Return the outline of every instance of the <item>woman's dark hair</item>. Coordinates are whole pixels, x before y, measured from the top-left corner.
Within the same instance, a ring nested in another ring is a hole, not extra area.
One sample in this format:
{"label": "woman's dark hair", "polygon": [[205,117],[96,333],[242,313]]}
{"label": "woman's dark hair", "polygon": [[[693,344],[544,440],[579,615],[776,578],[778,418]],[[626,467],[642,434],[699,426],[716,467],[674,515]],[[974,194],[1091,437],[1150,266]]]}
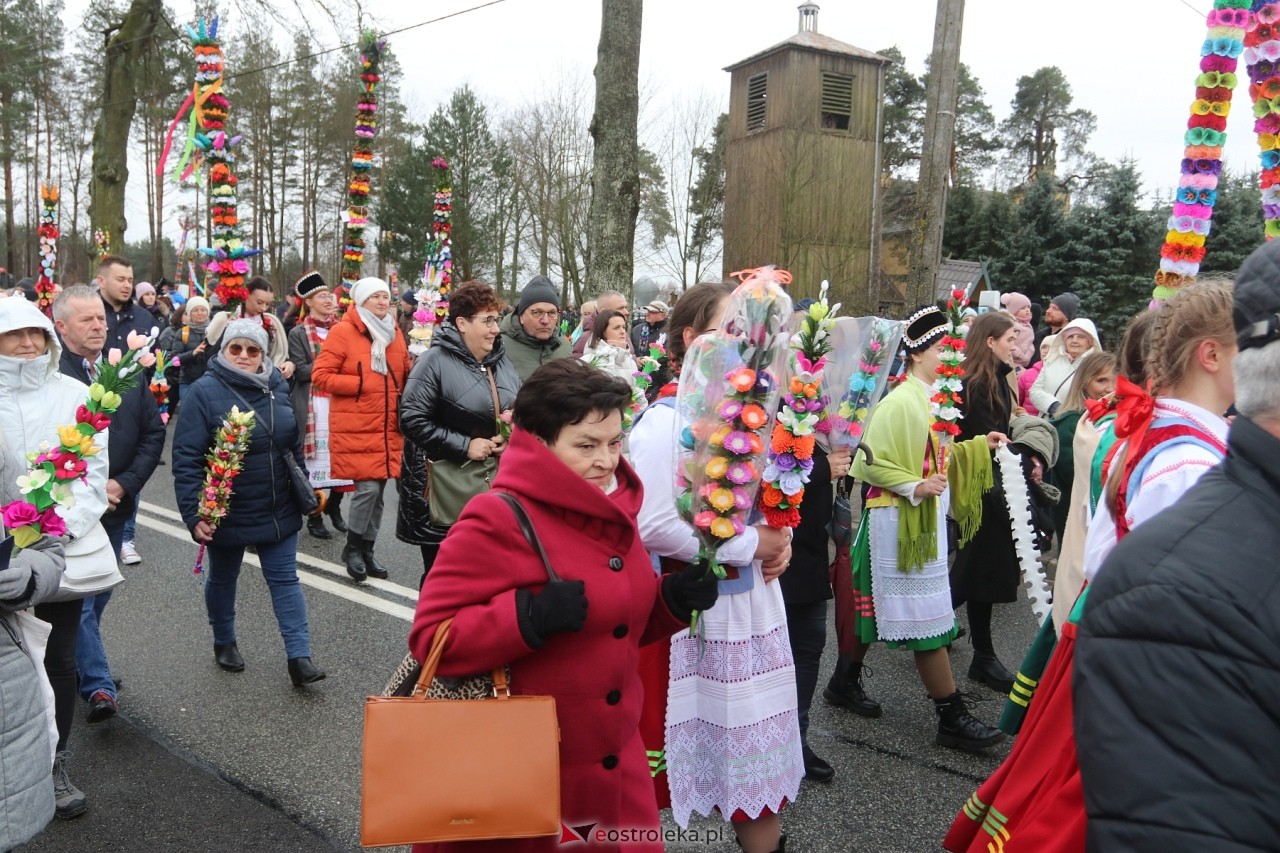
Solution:
{"label": "woman's dark hair", "polygon": [[175,307],[171,313],[169,324],[174,328],[181,328],[184,323],[184,319],[186,312],[186,304],[184,303]]}
{"label": "woman's dark hair", "polygon": [[449,309],[448,314],[450,320],[455,321],[459,318],[469,318],[483,311],[500,311],[503,304],[491,286],[481,281],[473,280],[462,284],[448,294]]}
{"label": "woman's dark hair", "polygon": [[245,282],[246,291],[250,293],[257,291],[266,291],[274,293],[274,288],[271,282],[263,276],[254,276]]}
{"label": "woman's dark hair", "polygon": [[623,312],[616,310],[610,310],[596,314],[593,322],[592,331],[588,342],[588,346],[594,346],[600,341],[604,339],[604,335],[611,321],[615,317],[621,317],[624,322],[624,330],[626,327],[626,316]]}
{"label": "woman's dark hair", "polygon": [[1150,343],[1150,334],[1155,322],[1157,311],[1150,309],[1146,309],[1132,318],[1124,333],[1119,346],[1117,373],[1140,387],[1146,387],[1147,375],[1146,366]]}
{"label": "woman's dark hair", "polygon": [[573,358],[560,358],[542,365],[523,383],[515,400],[512,416],[515,425],[550,444],[554,443],[565,426],[580,423],[593,413],[623,412],[633,402],[629,383]]}
{"label": "woman's dark hair", "polygon": [[723,299],[732,292],[734,285],[728,282],[716,283],[700,283],[688,289],[679,299],[668,318],[667,329],[667,354],[674,371],[678,373],[678,365],[682,361],[686,351],[683,335],[685,329],[691,328],[698,332],[706,328],[718,310]]}
{"label": "woman's dark hair", "polygon": [[1001,392],[1000,384],[1008,384],[999,371],[1000,363],[987,343],[988,339],[1001,337],[1014,327],[1015,321],[1011,315],[1002,311],[992,311],[979,316],[973,321],[966,338],[964,370],[965,374],[964,383],[969,399],[976,393],[981,393],[992,411],[1001,412],[1005,420],[1013,414],[1005,406],[1007,399]]}

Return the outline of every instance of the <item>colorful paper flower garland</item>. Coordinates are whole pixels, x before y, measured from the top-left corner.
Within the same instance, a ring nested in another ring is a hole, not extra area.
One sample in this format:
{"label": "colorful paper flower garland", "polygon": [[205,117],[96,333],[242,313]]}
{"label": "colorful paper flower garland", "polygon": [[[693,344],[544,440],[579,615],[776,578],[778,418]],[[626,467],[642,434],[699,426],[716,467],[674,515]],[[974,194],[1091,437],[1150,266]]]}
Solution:
{"label": "colorful paper flower garland", "polygon": [[360,278],[365,248],[364,232],[368,224],[368,206],[371,189],[371,173],[373,165],[373,141],[377,134],[377,99],[375,91],[380,79],[380,64],[387,42],[372,32],[364,32],[360,44],[360,78],[363,88],[357,106],[354,132],[356,139],[352,157],[348,188],[348,207],[343,216],[344,226],[342,273],[341,277],[348,293]]}
{"label": "colorful paper flower garland", "polygon": [[968,301],[966,291],[957,289],[952,292],[946,304],[946,313],[949,326],[942,339],[941,362],[938,367],[931,400],[931,413],[934,418],[931,429],[938,434],[939,446],[939,473],[946,473],[947,451],[954,437],[960,433],[958,422],[962,415],[961,409],[964,371],[962,364],[964,360],[965,338],[967,331],[964,314]]}
{"label": "colorful paper flower garland", "polygon": [[838,304],[833,308],[827,304],[827,282],[824,281],[818,299],[804,316],[801,328],[792,339],[792,372],[770,440],[760,497],[761,508],[767,524],[777,528],[798,526],[805,488],[811,476],[817,432],[831,428],[825,414],[830,398],[822,394],[823,375],[831,345],[830,334]]}
{"label": "colorful paper flower garland", "polygon": [[451,232],[452,193],[448,162],[442,157],[435,157],[432,162],[436,180],[433,223],[433,232],[427,246],[427,259],[424,269],[423,284],[429,295],[425,301],[420,297],[419,301],[431,303],[436,323],[443,322],[448,312],[448,296],[451,289],[452,277]]}
{"label": "colorful paper flower garland", "polygon": [[110,240],[108,232],[102,229],[96,229],[93,235],[94,243],[98,251],[98,261],[111,254],[110,245]]}
{"label": "colorful paper flower garland", "polygon": [[55,289],[54,277],[57,257],[57,241],[59,237],[58,219],[59,187],[40,185],[42,205],[38,229],[40,265],[39,272],[35,285],[37,297],[37,307],[47,316],[52,317],[52,306]]}
{"label": "colorful paper flower garland", "polygon": [[[241,473],[255,422],[255,411],[241,412],[237,406],[233,406],[216,433],[213,445],[206,457],[206,468],[197,511],[198,518],[216,529],[226,516],[233,493],[232,482]],[[193,570],[196,575],[201,574],[206,545],[202,544],[199,548]]]}
{"label": "colorful paper flower garland", "polygon": [[210,163],[209,174],[210,215],[213,221],[211,247],[200,247],[199,253],[209,259],[203,265],[206,272],[205,291],[211,287],[214,296],[226,310],[235,312],[248,296],[244,283],[249,270],[248,259],[262,251],[245,247],[239,226],[236,189],[237,181],[233,168],[235,161],[234,147],[242,140],[240,136],[228,136],[226,130],[230,103],[221,91],[223,79],[223,55],[218,34],[218,20],[216,16],[209,22],[199,21],[196,28],[185,26],[186,32],[192,43],[197,65],[196,86],[199,93],[195,98],[198,130],[190,142],[200,151],[204,161]]}
{"label": "colorful paper flower garland", "polygon": [[[1180,288],[1194,282],[1203,259],[1217,193],[1228,114],[1237,80],[1235,73],[1239,56],[1244,52],[1254,84],[1250,87],[1255,103],[1256,129],[1259,134],[1280,132],[1280,116],[1270,110],[1270,100],[1260,99],[1259,80],[1255,75],[1255,65],[1264,54],[1273,54],[1271,48],[1261,48],[1260,40],[1246,50],[1246,33],[1256,25],[1249,0],[1216,0],[1207,17],[1208,31],[1201,51],[1200,74],[1196,79],[1196,94],[1184,139],[1186,144],[1179,183],[1155,281],[1152,301],[1164,302]],[[1275,55],[1265,62],[1265,77],[1270,78]],[[1269,183],[1264,164],[1263,181],[1265,205]],[[1273,236],[1273,226],[1268,222],[1267,237]]]}

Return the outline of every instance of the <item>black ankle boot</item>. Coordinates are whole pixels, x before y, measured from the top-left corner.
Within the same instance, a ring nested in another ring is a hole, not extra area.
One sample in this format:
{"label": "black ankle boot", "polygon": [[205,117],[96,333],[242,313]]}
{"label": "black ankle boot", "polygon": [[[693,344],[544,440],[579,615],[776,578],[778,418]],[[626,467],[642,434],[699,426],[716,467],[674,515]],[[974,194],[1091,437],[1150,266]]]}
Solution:
{"label": "black ankle boot", "polygon": [[354,581],[361,582],[366,580],[368,573],[363,551],[363,540],[354,534],[348,533],[346,543],[342,551],[341,557],[345,564],[347,572]]}
{"label": "black ankle boot", "polygon": [[214,644],[215,660],[220,669],[230,672],[242,672],[245,667],[245,662],[238,650],[237,644],[233,643],[225,645]]}
{"label": "black ankle boot", "polygon": [[341,505],[345,494],[331,490],[329,496],[328,502],[324,511],[336,531],[343,533],[348,532],[348,527],[344,521],[341,514]]}
{"label": "black ankle boot", "polygon": [[1014,677],[1004,666],[994,653],[980,653],[975,651],[968,673],[970,679],[981,683],[1006,696],[1012,691]]}
{"label": "black ankle boot", "polygon": [[332,535],[324,523],[323,517],[320,514],[307,516],[307,529],[309,534],[317,539],[328,540],[332,539]]}
{"label": "black ankle boot", "polygon": [[314,665],[309,657],[300,657],[288,660],[288,671],[293,685],[299,687],[322,680],[326,677],[326,673]]}
{"label": "black ankle boot", "polygon": [[814,753],[807,743],[803,743],[802,748],[805,773],[805,779],[812,781],[825,783],[831,781],[835,774],[834,768],[826,761]]}
{"label": "black ankle boot", "polygon": [[362,556],[364,560],[366,572],[369,577],[381,579],[387,579],[389,574],[386,568],[376,560],[374,553],[375,540],[366,539],[362,539]]}
{"label": "black ankle boot", "polygon": [[957,691],[944,699],[934,699],[935,711],[939,718],[936,742],[939,746],[970,752],[978,752],[1002,742],[1005,738],[1005,734],[999,730],[983,723],[970,714],[958,690]]}
{"label": "black ankle boot", "polygon": [[863,717],[876,718],[882,716],[882,707],[876,702],[868,697],[862,686],[862,673],[865,668],[861,662],[856,662],[847,656],[838,656],[836,669],[823,692],[824,697],[828,703],[846,708]]}

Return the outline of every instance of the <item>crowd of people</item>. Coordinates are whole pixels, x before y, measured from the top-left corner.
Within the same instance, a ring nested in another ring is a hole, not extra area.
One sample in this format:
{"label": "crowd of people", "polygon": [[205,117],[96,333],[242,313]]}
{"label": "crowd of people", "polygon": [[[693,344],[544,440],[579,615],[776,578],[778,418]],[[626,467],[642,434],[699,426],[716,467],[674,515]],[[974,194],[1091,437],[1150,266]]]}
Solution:
{"label": "crowd of people", "polygon": [[[786,850],[785,808],[839,771],[812,749],[807,732],[833,605],[839,656],[821,694],[831,705],[871,719],[883,714],[865,679],[872,646],[909,650],[936,717],[936,746],[982,753],[1017,735],[1013,750],[961,810],[943,844],[949,851],[1085,849],[1266,849],[1280,833],[1273,811],[1226,796],[1240,779],[1262,781],[1272,753],[1257,733],[1272,731],[1271,584],[1249,543],[1274,538],[1280,420],[1280,244],[1268,244],[1247,261],[1236,283],[1202,280],[1138,315],[1110,350],[1073,293],[1059,294],[1043,313],[1025,294],[1005,293],[1002,308],[969,317],[959,435],[945,445],[931,426],[931,395],[951,321],[936,305],[921,306],[903,319],[901,364],[854,454],[817,442],[798,527],[747,526],[717,552],[726,577],[711,574],[692,526],[678,512],[675,469],[686,422],[674,404],[684,357],[697,338],[720,329],[732,286],[706,283],[632,311],[625,294],[606,290],[571,321],[551,280],[534,276],[511,307],[479,280],[457,285],[425,351],[413,353],[399,318],[415,306],[378,277],[354,282],[344,314],[334,288],[313,270],[292,285],[287,316],[275,313],[272,282],[252,277],[243,304],[225,307],[135,282],[127,259],[103,257],[93,283],[61,289],[49,319],[24,298],[0,300],[0,496],[10,496],[31,452],[72,422],[104,360],[140,332],[175,359],[168,399],[176,508],[207,556],[204,594],[215,667],[236,674],[248,666],[236,636],[236,586],[247,548],[256,552],[282,638],[285,674],[300,689],[327,677],[312,660],[307,606],[297,574],[298,536],[345,537],[340,557],[353,584],[415,580],[421,590],[408,648],[421,661],[442,624],[451,627],[437,674],[460,677],[508,666],[513,692],[555,696],[559,715],[563,822],[656,830],[662,808],[686,827],[694,814],[722,816],[748,853]],[[0,850],[28,840],[51,817],[84,814],[89,797],[71,782],[68,743],[78,701],[93,725],[115,716],[120,704],[101,631],[120,565],[141,560],[131,531],[139,494],[161,460],[168,427],[146,382],[123,396],[100,454],[90,456],[62,537],[46,537],[0,562],[20,572],[0,571],[0,670],[20,691],[3,695],[5,734],[26,730],[25,749],[2,749]],[[1030,648],[995,648],[996,605],[1017,601],[1026,565],[1012,531],[1026,511],[1042,557],[1055,557],[1053,613]],[[201,513],[207,453],[231,408],[254,413],[254,426],[226,514],[216,525]],[[973,646],[966,677],[1009,698],[998,726],[973,714],[952,668],[962,634]],[[397,488],[396,538],[420,548],[421,566],[395,566],[377,554],[388,481]],[[52,627],[40,668],[27,660],[17,623],[27,608]],[[1012,507],[996,453],[1013,450],[1030,502]],[[833,497],[861,488],[861,517],[841,542]],[[512,515],[511,498],[526,512],[555,579]],[[636,386],[643,357],[661,355],[660,382]],[[526,839],[500,849],[552,850],[556,839]],[[1162,797],[1169,783],[1202,795]]]}

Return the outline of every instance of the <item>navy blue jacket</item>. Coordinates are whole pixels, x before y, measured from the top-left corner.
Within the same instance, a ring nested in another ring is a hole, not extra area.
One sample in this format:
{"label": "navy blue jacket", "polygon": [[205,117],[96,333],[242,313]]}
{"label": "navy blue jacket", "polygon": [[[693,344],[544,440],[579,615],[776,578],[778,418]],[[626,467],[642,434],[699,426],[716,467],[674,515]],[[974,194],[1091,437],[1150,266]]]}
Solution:
{"label": "navy blue jacket", "polygon": [[[166,437],[166,427],[160,418],[157,404],[144,375],[139,377],[137,386],[123,395],[121,405],[112,417],[108,435],[108,477],[117,481],[126,494],[117,506],[104,514],[102,521],[105,526],[123,526],[133,514],[138,496],[159,463]],[[84,358],[64,347],[59,362],[59,373],[91,385]]]}
{"label": "navy blue jacket", "polygon": [[115,348],[120,349],[122,353],[128,350],[127,338],[131,331],[149,336],[152,329],[164,326],[164,322],[159,320],[144,307],[140,306],[132,299],[117,312],[103,297],[103,304],[106,318],[107,330],[106,342],[103,347],[104,354]]}
{"label": "navy blue jacket", "polygon": [[273,367],[269,394],[235,373],[216,356],[210,360],[207,371],[183,397],[172,449],[172,471],[178,508],[189,531],[198,523],[197,507],[206,469],[205,456],[213,445],[215,433],[232,407],[251,408],[258,414],[242,472],[234,479],[228,512],[215,531],[212,544],[225,547],[275,543],[302,528],[301,512],[294,499],[283,453],[292,452],[305,471],[300,434],[290,402],[288,385],[278,370]]}

